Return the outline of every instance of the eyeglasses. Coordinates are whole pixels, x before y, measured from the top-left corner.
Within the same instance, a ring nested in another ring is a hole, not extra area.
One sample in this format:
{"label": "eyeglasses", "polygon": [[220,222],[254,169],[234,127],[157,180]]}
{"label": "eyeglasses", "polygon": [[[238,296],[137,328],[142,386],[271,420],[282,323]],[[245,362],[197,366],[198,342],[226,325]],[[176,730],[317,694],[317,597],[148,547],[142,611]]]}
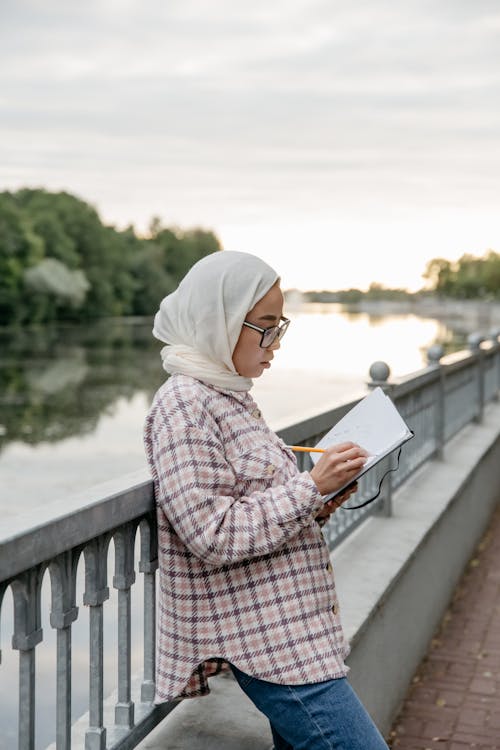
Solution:
{"label": "eyeglasses", "polygon": [[282,316],[279,321],[282,321],[281,325],[276,325],[271,327],[265,328],[260,327],[246,321],[243,322],[243,326],[248,327],[261,333],[260,347],[267,348],[271,346],[276,340],[280,341],[283,337],[290,323],[290,320]]}

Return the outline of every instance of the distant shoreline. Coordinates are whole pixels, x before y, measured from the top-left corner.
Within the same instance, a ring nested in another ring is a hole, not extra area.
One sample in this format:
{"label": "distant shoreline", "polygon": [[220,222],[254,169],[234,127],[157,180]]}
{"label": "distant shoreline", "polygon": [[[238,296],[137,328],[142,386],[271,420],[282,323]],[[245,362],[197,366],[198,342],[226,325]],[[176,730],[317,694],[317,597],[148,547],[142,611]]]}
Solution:
{"label": "distant shoreline", "polygon": [[416,297],[405,300],[361,300],[355,303],[327,302],[299,302],[298,298],[290,302],[289,309],[312,308],[328,307],[334,305],[344,312],[361,313],[377,316],[412,314],[424,318],[432,318],[448,322],[453,321],[461,324],[464,329],[477,331],[486,334],[494,329],[500,329],[500,303],[491,301],[420,298]]}
{"label": "distant shoreline", "polygon": [[[441,321],[463,323],[463,329],[482,331],[483,335],[493,329],[500,329],[500,302],[493,301],[441,299],[428,297],[410,297],[400,300],[379,299],[362,299],[358,302],[320,301],[309,301],[295,291],[290,295],[285,294],[285,309],[291,311],[329,309],[336,307],[340,311],[350,313],[363,313],[374,316],[403,315],[411,314],[424,318],[434,318]],[[141,316],[133,315],[96,317],[86,321],[70,320],[55,320],[30,324],[18,324],[0,325],[0,333],[56,328],[85,328],[91,325],[103,325],[120,322],[124,325],[152,324],[154,314]]]}

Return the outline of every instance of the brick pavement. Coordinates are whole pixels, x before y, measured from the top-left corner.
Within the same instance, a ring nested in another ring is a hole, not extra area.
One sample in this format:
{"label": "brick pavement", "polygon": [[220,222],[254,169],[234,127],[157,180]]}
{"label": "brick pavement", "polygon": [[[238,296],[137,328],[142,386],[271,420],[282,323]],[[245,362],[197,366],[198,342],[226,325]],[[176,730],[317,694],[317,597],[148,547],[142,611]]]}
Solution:
{"label": "brick pavement", "polygon": [[393,750],[487,750],[500,749],[500,507],[494,515],[487,531],[468,564],[438,631],[433,639],[428,653],[415,675],[401,711],[395,722],[388,741]]}

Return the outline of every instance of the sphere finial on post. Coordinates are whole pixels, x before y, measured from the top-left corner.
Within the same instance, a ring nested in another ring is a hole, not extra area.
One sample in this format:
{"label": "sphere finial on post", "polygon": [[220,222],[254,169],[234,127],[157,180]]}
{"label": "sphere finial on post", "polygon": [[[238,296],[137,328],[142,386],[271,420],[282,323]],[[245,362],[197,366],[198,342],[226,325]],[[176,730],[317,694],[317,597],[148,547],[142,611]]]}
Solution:
{"label": "sphere finial on post", "polygon": [[494,328],[490,330],[489,335],[490,340],[495,344],[499,343],[498,341],[500,334],[500,328]]}
{"label": "sphere finial on post", "polygon": [[373,389],[378,386],[387,389],[390,387],[388,380],[391,371],[389,365],[383,361],[376,361],[369,367],[369,373],[371,380],[367,383],[368,387]]}
{"label": "sphere finial on post", "polygon": [[427,361],[429,365],[433,364],[438,365],[440,360],[444,354],[444,349],[442,345],[438,344],[434,344],[428,348],[427,353]]}
{"label": "sphere finial on post", "polygon": [[482,342],[484,338],[481,334],[477,333],[473,333],[468,336],[467,342],[470,351],[478,351]]}

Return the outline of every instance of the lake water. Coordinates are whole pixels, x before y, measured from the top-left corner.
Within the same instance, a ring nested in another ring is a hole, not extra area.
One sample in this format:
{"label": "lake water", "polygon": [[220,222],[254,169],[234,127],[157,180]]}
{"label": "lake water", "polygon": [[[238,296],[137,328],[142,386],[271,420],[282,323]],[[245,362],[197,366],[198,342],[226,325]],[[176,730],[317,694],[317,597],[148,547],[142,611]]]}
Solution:
{"label": "lake water", "polygon": [[[152,338],[150,320],[103,321],[84,327],[67,326],[10,333],[0,330],[0,507],[3,518],[21,512],[26,513],[83,488],[144,467],[142,424],[153,395],[165,378],[159,355],[161,344]],[[343,313],[337,305],[313,305],[286,312],[293,321],[270,370],[255,382],[253,394],[272,427],[276,429],[308,415],[322,411],[366,392],[367,371],[374,360],[385,359],[396,377],[423,367],[427,348],[438,340],[450,349],[462,348],[465,336],[435,319],[421,319],[411,315],[374,316]],[[37,749],[45,748],[54,738],[55,714],[55,633],[49,623],[49,589],[47,575],[42,588],[44,641],[37,647]],[[12,599],[8,593],[2,610],[2,662],[0,668],[0,750],[10,750],[17,745],[17,654],[9,649],[12,630]],[[80,615],[73,627],[73,717],[78,717],[86,710],[88,691],[88,618],[86,608],[82,607],[83,570],[79,570],[78,597]],[[115,629],[116,592],[111,588],[111,601],[105,609],[105,695],[109,694],[116,684]],[[133,632],[140,632],[142,619],[140,585],[133,592]],[[133,653],[133,673],[141,670],[141,653]]]}
{"label": "lake water", "polygon": [[[40,506],[92,485],[143,467],[142,423],[154,393],[166,377],[158,355],[162,345],[151,337],[151,320],[101,321],[85,327],[68,326],[0,333],[0,508],[4,517]],[[395,377],[423,367],[426,349],[438,340],[455,349],[463,345],[463,338],[440,321],[408,315],[375,317],[365,314],[343,313],[338,305],[310,305],[286,312],[293,321],[270,370],[255,381],[252,393],[274,430],[313,413],[318,413],[365,392],[369,366],[376,360],[385,359]]]}

